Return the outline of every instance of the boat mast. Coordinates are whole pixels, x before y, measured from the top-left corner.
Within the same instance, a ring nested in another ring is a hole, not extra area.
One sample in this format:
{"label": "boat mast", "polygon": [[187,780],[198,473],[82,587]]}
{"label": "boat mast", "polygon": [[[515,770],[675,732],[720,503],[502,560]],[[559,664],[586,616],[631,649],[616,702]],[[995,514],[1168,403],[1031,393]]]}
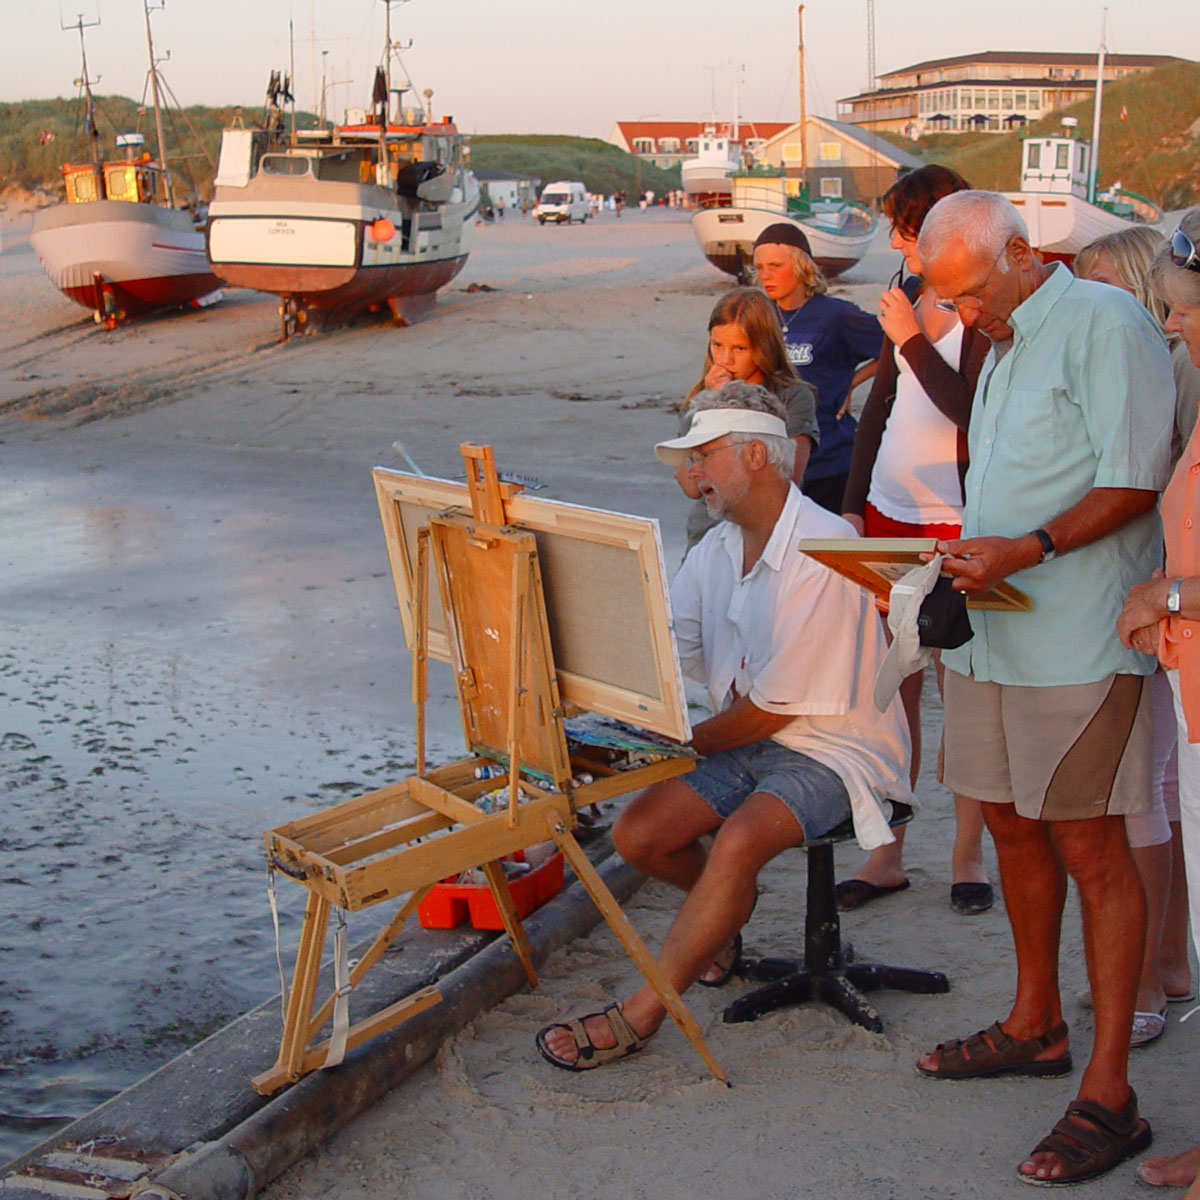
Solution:
{"label": "boat mast", "polygon": [[[163,129],[159,80],[153,44],[150,17],[150,0],[143,0],[150,75],[155,120],[158,158],[161,169],[168,205],[174,207],[175,201],[171,177],[167,164],[166,149]],[[160,0],[155,7],[160,10],[165,7],[165,0]]]}
{"label": "boat mast", "polygon": [[807,158],[807,123],[803,21],[804,4],[798,5],[798,75],[801,163],[801,182],[804,196],[808,197]]}
{"label": "boat mast", "polygon": [[1097,177],[1101,127],[1102,99],[1106,50],[1106,29],[1108,7],[1102,9],[1102,21],[1101,38],[1098,53],[1098,62],[1091,151],[1089,166],[1088,187],[1087,193],[1089,202],[1094,204],[1096,200]]}
{"label": "boat mast", "polygon": [[102,163],[99,146],[99,135],[95,124],[94,103],[91,88],[93,82],[89,77],[86,56],[84,29],[98,26],[101,21],[84,22],[82,14],[78,14],[76,22],[72,25],[60,24],[61,28],[65,30],[73,28],[78,30],[81,50],[81,77],[75,83],[84,89],[85,97],[85,132],[89,142],[93,165],[98,171]]}

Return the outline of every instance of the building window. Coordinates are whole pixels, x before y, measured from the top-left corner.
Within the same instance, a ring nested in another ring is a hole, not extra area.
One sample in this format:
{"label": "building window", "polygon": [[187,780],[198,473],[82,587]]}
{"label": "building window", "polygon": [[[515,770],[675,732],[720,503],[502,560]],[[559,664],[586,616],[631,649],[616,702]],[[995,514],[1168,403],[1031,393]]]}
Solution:
{"label": "building window", "polygon": [[831,177],[820,177],[819,186],[819,190],[821,198],[836,198],[840,199],[842,196],[842,179],[838,176]]}
{"label": "building window", "polygon": [[819,158],[824,161],[837,161],[842,158],[840,142],[821,142],[819,148]]}
{"label": "building window", "polygon": [[1035,111],[1039,111],[1042,106],[1042,95],[1040,91],[1034,90],[1029,91],[1029,109]]}
{"label": "building window", "polygon": [[633,144],[635,154],[648,154],[653,153],[654,147],[653,138],[635,138]]}
{"label": "building window", "polygon": [[799,143],[784,144],[782,149],[784,161],[799,161],[802,156],[801,147]]}
{"label": "building window", "polygon": [[[689,138],[686,143],[688,153],[696,154],[698,150],[698,142],[696,138]],[[708,144],[706,141],[705,145],[705,149],[708,150]]]}
{"label": "building window", "polygon": [[1024,90],[1019,90],[1014,93],[1014,111],[1021,111],[1025,110],[1027,105],[1027,94]]}
{"label": "building window", "polygon": [[679,149],[679,140],[674,137],[664,137],[659,140],[659,151],[662,153],[678,153]]}

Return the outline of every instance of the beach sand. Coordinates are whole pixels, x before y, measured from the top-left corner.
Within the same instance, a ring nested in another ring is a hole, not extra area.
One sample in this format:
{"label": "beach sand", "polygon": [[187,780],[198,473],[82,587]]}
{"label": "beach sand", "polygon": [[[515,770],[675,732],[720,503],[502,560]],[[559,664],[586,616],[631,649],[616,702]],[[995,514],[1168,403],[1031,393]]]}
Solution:
{"label": "beach sand", "polygon": [[[199,738],[234,748],[247,788],[213,776],[227,830],[253,859],[262,827],[334,798],[345,780],[365,782],[390,755],[401,767],[412,723],[407,664],[368,472],[376,463],[405,468],[396,441],[430,474],[458,475],[458,442],[491,443],[501,467],[542,478],[554,498],[661,518],[668,563],[680,560],[686,503],[650,450],[675,427],[670,409],[698,373],[708,310],[728,282],[700,259],[684,216],[662,210],[558,230],[512,218],[480,229],[477,248],[430,321],[402,331],[379,320],[278,346],[275,300],[241,292],[205,312],[170,315],[106,334],[50,288],[27,249],[27,216],[7,214],[0,270],[0,454],[6,478],[0,537],[5,664],[105,690],[120,703],[135,697],[204,709]],[[744,985],[686,996],[734,1087],[717,1084],[671,1025],[633,1060],[581,1075],[557,1071],[537,1057],[532,1036],[543,1023],[594,1009],[636,987],[636,973],[605,926],[551,959],[536,990],[518,994],[450,1039],[432,1062],[267,1190],[268,1198],[665,1197],[991,1198],[1025,1195],[1015,1166],[1061,1114],[1079,1078],[944,1084],[917,1076],[913,1060],[936,1041],[976,1031],[1006,1013],[1016,973],[1003,909],[966,919],[948,908],[951,800],[930,775],[940,716],[933,686],[927,687],[927,760],[918,791],[924,806],[907,839],[910,890],[843,918],[861,959],[943,969],[953,981],[948,996],[876,995],[886,1032],[871,1035],[817,1004],[732,1027],[720,1022],[721,1009]],[[1172,1023],[1160,1042],[1133,1055],[1131,1076],[1164,1154],[1196,1141],[1194,1091],[1200,1022]],[[746,937],[749,950],[774,954],[801,949],[805,855],[794,851],[772,863]],[[1088,1054],[1092,1016],[1073,999],[1086,986],[1074,898],[1065,923],[1062,976],[1077,1063]],[[457,755],[461,736],[448,673],[432,677],[432,757]],[[667,887],[647,884],[627,912],[652,948],[660,942],[678,902]],[[834,291],[870,307],[895,266],[883,240]],[[1098,1200],[1129,1196],[1140,1187],[1130,1164],[1087,1189]],[[844,847],[838,874],[850,874],[861,853]],[[472,281],[498,290],[464,293]]]}

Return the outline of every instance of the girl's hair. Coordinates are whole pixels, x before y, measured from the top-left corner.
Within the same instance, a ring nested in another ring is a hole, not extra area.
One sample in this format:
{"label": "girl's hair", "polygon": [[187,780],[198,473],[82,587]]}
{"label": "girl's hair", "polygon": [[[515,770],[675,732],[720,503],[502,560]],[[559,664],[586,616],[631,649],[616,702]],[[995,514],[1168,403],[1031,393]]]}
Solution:
{"label": "girl's hair", "polygon": [[881,208],[893,226],[903,237],[915,239],[920,231],[926,216],[935,203],[943,197],[958,191],[970,190],[970,184],[953,169],[937,164],[930,164],[906,173],[890,186],[881,198]]}
{"label": "girl's hair", "polygon": [[1151,289],[1149,273],[1157,251],[1164,241],[1162,234],[1146,226],[1131,227],[1096,239],[1079,251],[1074,261],[1074,273],[1081,278],[1089,278],[1102,256],[1108,259],[1115,271],[1142,305],[1148,309],[1161,328],[1167,317],[1167,306]]}
{"label": "girl's hair", "polygon": [[[798,382],[798,377],[787,357],[786,348],[772,302],[758,289],[750,287],[736,287],[724,294],[713,309],[707,326],[709,333],[720,325],[737,325],[749,341],[753,362],[763,377],[763,386],[773,393]],[[706,339],[706,347],[704,365],[699,379],[686,396],[684,404],[705,387],[705,378],[713,364],[710,339]]]}

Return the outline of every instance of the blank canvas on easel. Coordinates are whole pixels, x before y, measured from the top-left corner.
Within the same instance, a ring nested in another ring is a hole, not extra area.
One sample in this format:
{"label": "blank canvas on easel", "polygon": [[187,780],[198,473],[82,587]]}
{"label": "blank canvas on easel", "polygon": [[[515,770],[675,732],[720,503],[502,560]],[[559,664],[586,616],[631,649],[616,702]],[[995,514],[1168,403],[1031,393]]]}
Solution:
{"label": "blank canvas on easel", "polygon": [[[685,742],[691,737],[678,657],[673,637],[665,565],[657,521],[517,494],[506,502],[511,525],[535,534],[548,612],[551,638],[561,696],[581,706]],[[435,515],[450,509],[471,511],[467,485],[376,468],[374,479],[406,641],[411,650],[415,644],[416,537]],[[428,650],[432,658],[451,661],[444,614],[435,593],[430,601]]]}

